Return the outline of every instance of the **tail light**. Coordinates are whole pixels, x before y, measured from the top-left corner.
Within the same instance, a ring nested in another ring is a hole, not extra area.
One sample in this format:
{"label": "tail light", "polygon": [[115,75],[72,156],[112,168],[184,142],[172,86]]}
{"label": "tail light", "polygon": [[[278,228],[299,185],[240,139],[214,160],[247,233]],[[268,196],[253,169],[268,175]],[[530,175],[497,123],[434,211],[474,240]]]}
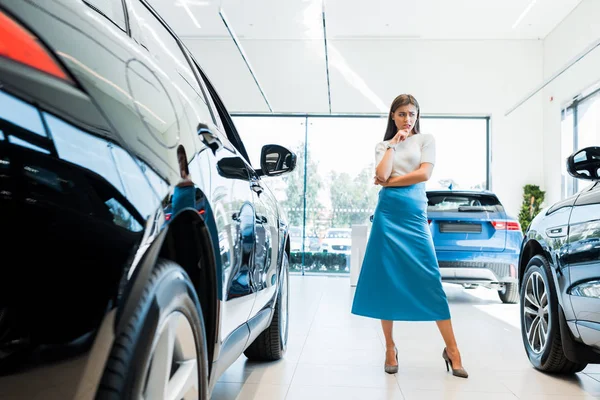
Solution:
{"label": "tail light", "polygon": [[[170,221],[172,217],[172,213],[166,213],[165,215],[165,219],[166,221]],[[198,212],[199,215],[205,215],[206,212],[205,209],[200,209]]]}
{"label": "tail light", "polygon": [[495,229],[498,230],[519,231],[521,230],[521,227],[518,221],[512,221],[496,220],[498,221],[493,221],[491,222]]}
{"label": "tail light", "polygon": [[0,56],[4,57],[51,75],[62,80],[73,84],[71,79],[37,37],[21,25],[4,13],[0,11]]}

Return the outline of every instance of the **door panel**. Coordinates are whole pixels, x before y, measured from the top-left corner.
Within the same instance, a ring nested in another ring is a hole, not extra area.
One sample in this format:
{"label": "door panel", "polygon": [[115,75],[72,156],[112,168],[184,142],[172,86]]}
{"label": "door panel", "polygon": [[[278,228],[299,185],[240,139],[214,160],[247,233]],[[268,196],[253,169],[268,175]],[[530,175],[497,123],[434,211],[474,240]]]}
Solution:
{"label": "door panel", "polygon": [[277,276],[279,232],[278,225],[278,218],[276,200],[274,196],[266,186],[258,177],[254,176],[251,185],[253,192],[253,196],[256,213],[256,233],[257,231],[254,276],[253,282],[258,295],[251,315],[256,315],[275,295],[278,280]]}
{"label": "door panel", "polygon": [[222,264],[221,284],[223,289],[223,295],[221,338],[225,338],[234,330],[248,320],[255,300],[255,293],[251,285],[251,270],[253,266],[255,230],[253,199],[249,184],[248,172],[242,159],[234,152],[230,150],[231,145],[223,135],[219,134],[219,139],[225,144],[215,152],[215,157],[211,157],[211,171],[218,171],[211,176],[211,202],[219,235],[219,246]]}
{"label": "door panel", "polygon": [[[577,199],[570,219],[569,240],[569,250],[566,259],[570,272],[571,284],[577,284],[588,280],[592,277],[600,277],[600,184],[596,184],[595,188],[581,194]],[[592,310],[600,310],[600,300],[575,296],[570,296],[575,318],[580,320],[600,322],[600,312],[592,312]]]}
{"label": "door panel", "polygon": [[600,269],[600,186],[596,184],[596,188],[580,194],[575,203],[569,224],[569,249],[566,261],[570,267],[588,265],[595,266]]}

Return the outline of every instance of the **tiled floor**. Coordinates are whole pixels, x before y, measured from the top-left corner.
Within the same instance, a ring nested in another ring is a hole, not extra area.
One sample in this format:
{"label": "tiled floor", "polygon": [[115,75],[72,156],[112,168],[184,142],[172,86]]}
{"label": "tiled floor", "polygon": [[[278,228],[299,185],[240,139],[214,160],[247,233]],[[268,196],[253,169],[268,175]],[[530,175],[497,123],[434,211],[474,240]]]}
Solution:
{"label": "tiled floor", "polygon": [[585,371],[570,378],[560,378],[545,375],[533,369],[525,356],[519,330],[518,306],[501,304],[495,292],[486,289],[464,290],[457,286],[445,285],[453,317],[453,322],[464,364],[470,375],[469,379],[456,378],[447,372],[441,356],[443,342],[434,322],[395,323],[395,336],[399,352],[400,371],[395,375],[385,374],[383,370],[384,343],[379,321],[353,316],[349,311],[354,291],[349,285],[348,278],[292,276],[291,281],[289,349],[284,360],[267,364],[252,364],[243,356],[222,376],[213,393],[212,400],[402,400],[436,400],[440,399],[467,400],[568,400],[600,399],[600,365],[588,367]]}

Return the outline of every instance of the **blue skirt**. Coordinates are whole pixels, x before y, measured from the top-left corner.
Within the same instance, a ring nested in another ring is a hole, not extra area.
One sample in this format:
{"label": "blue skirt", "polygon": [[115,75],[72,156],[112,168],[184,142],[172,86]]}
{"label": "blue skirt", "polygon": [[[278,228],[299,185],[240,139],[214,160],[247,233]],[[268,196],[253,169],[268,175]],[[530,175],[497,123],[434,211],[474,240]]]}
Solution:
{"label": "blue skirt", "polygon": [[424,183],[403,187],[385,187],[380,190],[378,203],[375,211],[371,230],[352,306],[352,314],[385,320],[400,321],[434,321],[450,319],[450,311],[445,293],[443,289],[439,267],[427,218],[427,200]]}

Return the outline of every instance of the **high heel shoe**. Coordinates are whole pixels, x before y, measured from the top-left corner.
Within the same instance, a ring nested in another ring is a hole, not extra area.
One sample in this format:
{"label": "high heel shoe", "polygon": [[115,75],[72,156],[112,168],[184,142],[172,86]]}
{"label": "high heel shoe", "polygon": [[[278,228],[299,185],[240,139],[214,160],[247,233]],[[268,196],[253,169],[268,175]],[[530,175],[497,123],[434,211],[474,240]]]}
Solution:
{"label": "high heel shoe", "polygon": [[442,356],[445,361],[447,369],[449,372],[451,367],[452,369],[452,374],[455,376],[463,378],[468,378],[468,374],[466,370],[463,368],[454,369],[452,366],[452,361],[449,357],[446,349],[445,347]]}
{"label": "high heel shoe", "polygon": [[384,369],[386,373],[391,374],[396,374],[398,371],[398,352],[396,347],[394,347],[395,354],[396,360],[397,365],[392,365],[384,364]]}

